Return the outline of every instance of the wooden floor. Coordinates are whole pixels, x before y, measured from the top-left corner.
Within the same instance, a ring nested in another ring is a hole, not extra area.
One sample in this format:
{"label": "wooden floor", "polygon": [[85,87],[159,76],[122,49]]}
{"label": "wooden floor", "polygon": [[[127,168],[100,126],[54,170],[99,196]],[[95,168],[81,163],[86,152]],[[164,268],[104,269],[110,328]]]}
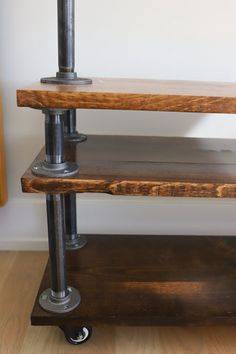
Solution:
{"label": "wooden floor", "polygon": [[171,354],[236,354],[236,327],[208,327],[174,328],[139,328],[117,327],[102,327],[94,328],[94,333],[89,342],[80,347],[74,347],[66,343],[60,330],[54,327],[31,327],[29,322],[31,310],[38,287],[47,259],[47,254],[43,252],[0,252],[0,354],[68,354],[72,353],[93,354]]}

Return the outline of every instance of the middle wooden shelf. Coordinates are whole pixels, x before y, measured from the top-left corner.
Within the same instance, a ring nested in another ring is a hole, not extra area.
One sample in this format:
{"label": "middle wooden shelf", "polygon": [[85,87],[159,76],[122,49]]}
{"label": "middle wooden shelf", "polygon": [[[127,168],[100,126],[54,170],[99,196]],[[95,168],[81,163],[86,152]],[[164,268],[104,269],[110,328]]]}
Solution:
{"label": "middle wooden shelf", "polygon": [[[33,193],[49,193],[86,192],[107,193],[115,195],[129,195],[191,197],[205,197],[236,198],[236,141],[229,139],[210,139],[159,137],[88,135],[87,141],[80,144],[65,144],[66,159],[77,162],[80,167],[79,172],[72,177],[58,178],[49,178],[32,175],[30,167],[22,177],[22,187],[24,192]],[[43,148],[33,163],[44,159],[44,150]]]}

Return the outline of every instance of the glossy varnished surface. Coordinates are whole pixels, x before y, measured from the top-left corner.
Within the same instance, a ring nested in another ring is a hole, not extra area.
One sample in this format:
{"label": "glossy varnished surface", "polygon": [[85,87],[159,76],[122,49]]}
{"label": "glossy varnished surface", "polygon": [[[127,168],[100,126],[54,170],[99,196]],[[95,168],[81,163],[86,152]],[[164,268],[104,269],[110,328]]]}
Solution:
{"label": "glossy varnished surface", "polygon": [[[236,259],[236,237],[162,236],[134,236],[94,235],[88,237],[88,244],[81,250],[67,253],[68,277],[68,283],[80,290],[82,301],[79,307],[68,315],[58,315],[47,313],[40,308],[36,299],[32,315],[32,324],[37,325],[96,325],[104,324],[127,325],[170,325],[209,324],[236,324],[236,275],[235,271]],[[47,267],[39,292],[50,286],[49,279],[49,271]]]}
{"label": "glossy varnished surface", "polygon": [[[85,143],[74,145],[67,145],[66,152],[67,158],[78,163],[81,169],[75,176],[68,178],[53,178],[37,177],[32,174],[30,168],[26,172],[22,178],[23,191],[32,193],[39,192],[92,192],[107,193],[117,195],[175,196],[180,197],[222,197],[236,198],[236,140],[212,139],[175,138],[116,136],[94,136],[90,135]],[[44,151],[42,151],[35,161],[44,160]]]}
{"label": "glossy varnished surface", "polygon": [[17,90],[17,97],[18,106],[35,108],[39,109],[46,108],[77,108],[129,110],[163,111],[184,112],[226,113],[236,113],[236,83],[230,83],[179,81],[149,80],[125,79],[104,79],[94,78],[92,85],[69,86],[63,85],[49,85],[37,83],[27,88]]}

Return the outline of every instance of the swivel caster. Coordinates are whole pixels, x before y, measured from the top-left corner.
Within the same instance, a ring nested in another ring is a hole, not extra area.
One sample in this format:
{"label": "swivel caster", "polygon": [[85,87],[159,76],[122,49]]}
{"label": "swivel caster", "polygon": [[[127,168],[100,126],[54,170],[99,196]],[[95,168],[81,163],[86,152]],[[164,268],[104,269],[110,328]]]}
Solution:
{"label": "swivel caster", "polygon": [[92,334],[92,328],[83,326],[84,327],[76,328],[67,328],[59,327],[63,330],[65,337],[65,338],[70,344],[75,345],[79,345],[84,343],[87,341],[88,341]]}

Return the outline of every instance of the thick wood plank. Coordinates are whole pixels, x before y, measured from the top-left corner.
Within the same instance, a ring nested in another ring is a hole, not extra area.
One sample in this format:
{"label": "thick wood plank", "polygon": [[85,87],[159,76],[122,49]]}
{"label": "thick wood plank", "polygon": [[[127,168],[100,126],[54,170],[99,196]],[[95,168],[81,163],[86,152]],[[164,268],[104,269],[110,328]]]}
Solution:
{"label": "thick wood plank", "polygon": [[[107,193],[115,195],[173,196],[178,197],[225,197],[236,198],[236,140],[212,139],[172,138],[117,136],[94,136],[90,135],[85,143],[74,145],[68,144],[66,150],[67,159],[75,161],[79,164],[80,170],[75,176],[67,178],[53,178],[37,177],[32,174],[30,168],[26,172],[22,178],[22,186],[24,192],[62,193],[71,191],[78,192],[92,192]],[[44,160],[43,150],[35,161]]]}
{"label": "thick wood plank", "polygon": [[[236,260],[236,237],[172,236],[151,236],[89,235],[87,246],[78,251],[67,253],[68,284],[80,290],[82,300],[80,306],[68,315],[51,314],[43,311],[36,300],[32,315],[32,325],[68,325],[72,326],[85,325],[99,325],[103,324],[139,326],[151,325],[187,325],[236,324],[236,274],[235,270]],[[49,275],[48,267],[43,278],[39,293],[50,286]]]}
{"label": "thick wood plank", "polygon": [[74,108],[97,109],[135,110],[158,111],[189,112],[220,113],[236,113],[236,83],[228,83],[181,81],[147,80],[127,79],[104,79],[94,78],[92,85],[69,86],[63,85],[49,85],[37,83],[28,88],[17,90],[17,97],[18,106],[35,108],[40,109],[45,108]]}
{"label": "thick wood plank", "polygon": [[[50,327],[30,326],[29,321],[29,315],[38,282],[42,272],[46,258],[46,253],[24,252],[0,252],[0,270],[1,274],[0,285],[0,298],[1,306],[0,326],[1,330],[0,353],[16,354],[37,354],[41,353],[46,354],[73,354],[77,353],[84,354],[148,354],[152,353],[165,354],[176,354],[177,352],[183,354],[197,353],[208,354],[218,353],[223,354],[235,354],[236,343],[235,326],[179,327],[125,327],[103,326],[94,327],[91,339],[85,344],[80,347],[72,346],[67,344],[61,331],[56,327]],[[27,276],[22,275],[23,271],[22,264],[27,268],[26,272]],[[14,299],[9,295],[14,293]],[[17,279],[14,274],[18,275]]]}

